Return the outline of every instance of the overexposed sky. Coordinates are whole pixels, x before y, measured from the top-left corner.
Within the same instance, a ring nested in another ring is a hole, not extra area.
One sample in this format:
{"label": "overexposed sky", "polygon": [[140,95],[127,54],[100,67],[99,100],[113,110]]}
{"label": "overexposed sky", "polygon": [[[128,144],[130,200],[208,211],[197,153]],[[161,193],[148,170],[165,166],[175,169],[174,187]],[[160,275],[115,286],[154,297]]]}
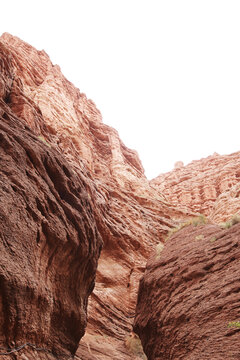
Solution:
{"label": "overexposed sky", "polygon": [[8,32],[21,38],[40,50],[44,49],[49,55],[53,63],[60,65],[63,73],[70,81],[95,102],[103,116],[103,121],[117,129],[121,138],[127,146],[138,151],[148,178],[154,177],[173,168],[176,161],[189,162],[215,153],[225,154],[240,151],[240,0],[57,0],[12,0],[1,5],[0,33]]}

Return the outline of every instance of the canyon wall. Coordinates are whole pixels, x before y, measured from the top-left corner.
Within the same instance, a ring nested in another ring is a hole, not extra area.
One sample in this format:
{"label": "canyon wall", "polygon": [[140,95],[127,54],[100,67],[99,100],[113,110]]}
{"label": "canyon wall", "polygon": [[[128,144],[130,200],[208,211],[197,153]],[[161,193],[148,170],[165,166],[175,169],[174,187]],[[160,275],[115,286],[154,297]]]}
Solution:
{"label": "canyon wall", "polygon": [[183,359],[190,360],[206,359],[210,360],[239,359],[240,355],[239,345],[240,323],[240,290],[239,281],[240,271],[239,267],[240,251],[240,225],[239,223],[226,230],[216,225],[208,224],[196,226],[190,225],[183,228],[168,239],[161,253],[156,253],[152,255],[148,262],[145,273],[140,282],[134,329],[140,336],[145,351],[149,360]]}
{"label": "canyon wall", "polygon": [[96,205],[96,189],[94,183],[87,177],[86,172],[76,173],[61,153],[33,133],[27,124],[10,109],[10,95],[14,74],[12,59],[4,45],[0,42],[1,64],[0,134],[0,237],[1,241],[0,272],[0,333],[1,355],[9,353],[15,356],[17,352],[9,350],[23,346],[22,352],[28,351],[28,359],[36,358],[68,358],[75,353],[80,339],[84,333],[87,321],[87,302],[94,285],[97,263],[102,245],[102,240],[96,221],[98,209]]}
{"label": "canyon wall", "polygon": [[[0,38],[1,75],[0,79],[1,153],[1,253],[5,255],[0,260],[1,297],[0,302],[0,336],[2,352],[19,349],[5,357],[16,356],[23,360],[38,359],[63,359],[68,356],[83,360],[130,359],[135,360],[146,359],[136,335],[132,332],[139,281],[144,273],[147,260],[161,250],[169,231],[202,212],[214,222],[226,221],[239,210],[238,191],[238,153],[227,156],[215,155],[184,167],[179,164],[178,168],[149,182],[145,177],[143,168],[136,152],[126,147],[119,138],[117,131],[103,123],[100,113],[94,103],[90,100],[62,75],[60,67],[52,64],[47,54],[32,47],[18,38],[5,33]],[[154,339],[148,344],[141,326],[141,318],[147,310],[141,305],[137,310],[136,330],[141,336],[148,355]],[[155,288],[157,281],[153,280],[150,288],[155,300],[159,295]],[[141,304],[146,295],[140,288],[138,304]],[[185,253],[184,244],[180,241],[178,254]],[[220,231],[216,225],[212,225],[215,232]],[[155,320],[155,310],[154,305],[152,311]]]}
{"label": "canyon wall", "polygon": [[185,206],[191,211],[203,214],[215,222],[227,221],[233,214],[237,214],[240,210],[239,193],[239,188],[240,172],[239,163],[240,151],[229,155],[220,155],[216,153],[204,159],[194,161],[184,167],[182,163],[170,172],[160,175],[151,181],[151,185],[155,187],[160,193],[164,193],[166,200],[178,206]]}
{"label": "canyon wall", "polygon": [[[59,171],[48,166],[48,152],[57,153],[66,164],[62,169],[67,169],[65,182],[68,183],[69,173],[74,173],[88,184],[87,201],[92,201],[93,214],[96,225],[95,236],[103,239],[103,247],[98,265],[95,288],[88,305],[88,325],[86,335],[81,341],[77,356],[92,359],[97,355],[99,359],[137,359],[143,355],[132,353],[126,345],[126,340],[131,334],[139,279],[144,270],[146,260],[154,247],[167,233],[170,228],[176,225],[178,219],[184,219],[189,216],[188,210],[183,207],[179,209],[167,202],[161,194],[153,189],[146,178],[140,161],[136,152],[127,148],[120,140],[117,131],[104,124],[95,104],[65,79],[58,66],[54,66],[44,51],[38,51],[19,39],[8,34],[3,34],[1,38],[2,80],[3,105],[18,124],[23,124],[38,144],[42,145],[46,151],[45,160],[34,154],[32,156],[38,165],[42,162],[54,186],[66,202],[75,207],[75,201],[81,201],[81,185],[78,180],[74,181],[75,186],[74,195],[67,195],[62,187],[63,180],[59,179]],[[56,211],[54,207],[50,209],[40,201],[38,207],[43,214]],[[86,229],[89,241],[94,235]],[[74,278],[70,280],[72,285],[76,281],[76,289],[80,286]],[[83,328],[75,337],[81,337]],[[91,279],[88,294],[92,291]],[[84,217],[81,213],[81,220],[84,224]],[[57,230],[52,229],[52,235]],[[7,343],[10,347],[10,338]],[[53,253],[51,260],[55,258]],[[23,241],[22,246],[26,246]]]}
{"label": "canyon wall", "polygon": [[214,154],[204,159],[194,161],[184,167],[182,163],[176,164],[175,169],[168,173],[160,175],[149,183],[160,193],[164,193],[167,201],[178,206],[185,206],[188,210],[201,214],[200,219],[190,219],[173,229],[165,239],[164,247],[156,247],[148,261],[145,272],[140,282],[134,327],[134,331],[140,336],[144,350],[149,360],[154,359],[162,360],[173,359],[204,359],[209,360],[238,359],[240,355],[238,344],[240,325],[240,290],[239,283],[240,271],[238,266],[239,252],[239,232],[240,196],[239,179],[240,173],[239,162],[240,152],[228,155]]}

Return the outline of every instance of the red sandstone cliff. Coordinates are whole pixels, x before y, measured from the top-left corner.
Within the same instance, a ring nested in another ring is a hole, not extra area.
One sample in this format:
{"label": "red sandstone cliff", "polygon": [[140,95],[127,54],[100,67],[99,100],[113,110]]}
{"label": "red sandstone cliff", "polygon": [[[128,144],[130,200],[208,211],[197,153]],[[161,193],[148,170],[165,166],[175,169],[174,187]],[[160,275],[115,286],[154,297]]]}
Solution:
{"label": "red sandstone cliff", "polygon": [[[130,150],[122,143],[114,129],[102,123],[101,116],[94,103],[64,78],[59,67],[53,65],[44,51],[38,51],[15,37],[5,33],[1,39],[3,105],[21,124],[25,124],[31,133],[46,150],[57,152],[67,164],[66,177],[70,170],[77,176],[82,177],[95,188],[91,193],[93,206],[94,219],[97,227],[96,234],[102,237],[104,245],[99,262],[94,292],[89,302],[87,334],[80,344],[78,355],[86,359],[93,359],[95,355],[100,359],[128,359],[139,358],[139,354],[134,354],[125,346],[126,339],[131,333],[139,278],[143,272],[146,260],[153,248],[176,222],[170,218],[187,218],[188,212],[184,209],[178,209],[165,201],[164,197],[152,188],[144,175],[141,163],[135,151]],[[63,181],[58,180],[58,174],[54,175],[56,170],[51,171],[51,182],[56,183],[60,192]],[[64,194],[71,205],[73,196]],[[93,237],[89,231],[89,240]],[[73,193],[78,198],[77,190]],[[80,186],[77,180],[75,187]],[[43,210],[48,213],[50,209]],[[83,223],[85,218],[81,215]],[[82,329],[77,336],[82,334]],[[39,155],[31,155],[35,158]],[[74,278],[68,281],[74,282]]]}
{"label": "red sandstone cliff", "polygon": [[238,187],[239,189],[240,169],[239,164],[240,152],[229,155],[222,155],[216,154],[203,159],[191,162],[189,165],[176,167],[173,171],[160,175],[151,181],[151,185],[155,187],[160,193],[164,193],[166,200],[178,206],[186,206],[191,211],[201,213],[216,222],[224,221],[230,218],[233,214],[237,214],[240,210],[239,194]]}
{"label": "red sandstone cliff", "polygon": [[[0,243],[1,248],[0,263],[0,355],[7,354],[15,359],[19,352],[14,350],[22,345],[21,356],[26,352],[27,356],[20,359],[38,359],[67,358],[75,353],[80,339],[84,333],[87,321],[86,315],[88,298],[94,286],[97,262],[102,244],[102,239],[96,221],[98,210],[96,206],[97,197],[95,184],[88,178],[86,171],[76,172],[57,149],[51,146],[31,130],[26,122],[11,109],[11,90],[15,81],[21,81],[16,76],[13,58],[4,44],[0,42],[1,67],[0,130]],[[42,117],[38,108],[32,105],[32,109],[40,121]],[[17,87],[15,89],[15,100],[17,95]]]}
{"label": "red sandstone cliff", "polygon": [[[0,338],[3,349],[16,347],[29,342],[36,347],[27,346],[15,354],[24,360],[37,359],[53,359],[74,352],[85,329],[87,297],[93,289],[97,260],[98,264],[95,287],[88,303],[88,323],[86,333],[82,339],[75,358],[87,360],[102,359],[143,359],[144,355],[138,345],[134,346],[135,336],[131,334],[139,281],[144,271],[147,258],[154,253],[156,244],[164,241],[169,229],[198,212],[202,212],[218,222],[225,220],[238,210],[237,154],[221,157],[216,155],[163,175],[149,183],[145,176],[141,163],[136,152],[127,148],[121,141],[116,131],[103,123],[95,104],[65,79],[58,66],[54,66],[44,51],[38,51],[19,39],[4,33],[0,39],[1,74],[0,81],[1,106],[0,112],[3,135],[0,145],[2,156],[1,172],[2,214],[1,244],[4,257],[0,259],[1,298],[0,305]],[[103,245],[99,262],[98,258],[102,240]],[[26,322],[31,316],[34,320],[26,326]],[[12,291],[14,295],[9,304],[9,295]],[[47,351],[36,350],[37,346]]]}

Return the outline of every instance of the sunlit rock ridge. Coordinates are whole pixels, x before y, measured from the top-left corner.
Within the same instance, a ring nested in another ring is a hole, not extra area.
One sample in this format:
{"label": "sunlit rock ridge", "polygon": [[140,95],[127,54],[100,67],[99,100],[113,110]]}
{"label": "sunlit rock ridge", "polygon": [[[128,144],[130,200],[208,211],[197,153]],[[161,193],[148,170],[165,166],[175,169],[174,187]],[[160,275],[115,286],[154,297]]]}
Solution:
{"label": "sunlit rock ridge", "polygon": [[[122,142],[116,130],[104,124],[99,111],[91,101],[63,76],[59,66],[52,64],[47,54],[35,49],[15,36],[5,33],[0,37],[0,148],[1,152],[0,181],[0,236],[1,246],[0,269],[0,352],[3,359],[11,357],[28,360],[33,359],[131,359],[136,360],[146,358],[133,331],[133,326],[139,281],[144,273],[147,259],[154,257],[156,245],[165,243],[169,231],[190,218],[204,213],[213,222],[227,221],[239,210],[238,153],[227,156],[215,155],[191,164],[186,167],[182,166],[149,182],[136,151],[127,148]],[[159,341],[157,331],[149,346],[144,336],[144,326],[137,324],[135,319],[134,325],[142,338],[146,354],[154,353],[153,344]],[[146,312],[139,297],[141,312]],[[171,359],[167,353],[161,359]],[[154,293],[154,285],[148,289]],[[137,313],[140,320],[138,304]]]}

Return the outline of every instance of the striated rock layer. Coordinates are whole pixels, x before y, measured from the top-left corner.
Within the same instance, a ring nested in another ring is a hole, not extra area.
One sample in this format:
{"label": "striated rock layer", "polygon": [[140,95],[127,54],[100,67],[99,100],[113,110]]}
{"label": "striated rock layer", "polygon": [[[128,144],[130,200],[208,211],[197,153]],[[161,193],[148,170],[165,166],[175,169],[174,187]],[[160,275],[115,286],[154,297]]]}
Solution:
{"label": "striated rock layer", "polygon": [[186,227],[178,232],[167,241],[160,255],[156,253],[149,259],[144,276],[140,283],[134,328],[141,338],[143,346],[149,360],[163,360],[178,359],[191,360],[206,359],[210,360],[235,359],[240,359],[239,341],[240,329],[240,286],[239,282],[240,274],[239,262],[240,258],[240,223],[227,230],[223,230],[218,226],[209,224],[195,227],[191,226]]}
{"label": "striated rock layer", "polygon": [[[2,138],[0,142],[1,158],[1,203],[0,207],[1,237],[0,278],[1,295],[0,299],[0,338],[3,351],[8,347],[13,349],[26,343],[30,343],[10,356],[24,360],[39,359],[62,359],[74,354],[86,325],[86,315],[87,299],[93,288],[98,257],[103,239],[103,246],[99,260],[94,291],[88,301],[88,323],[85,335],[81,341],[74,359],[95,360],[146,359],[132,330],[139,280],[144,272],[147,259],[154,251],[157,244],[163,242],[169,230],[197,213],[203,213],[217,221],[226,220],[238,210],[238,190],[237,153],[226,157],[214,156],[185,167],[178,163],[175,170],[150,182],[145,177],[143,168],[136,152],[127,148],[120,140],[117,131],[102,122],[101,115],[94,103],[64,78],[59,67],[52,64],[45,51],[39,51],[17,38],[5,33],[0,37],[0,93],[1,103],[0,110]],[[183,255],[183,266],[188,267],[188,256]],[[144,344],[148,352],[147,340]]]}
{"label": "striated rock layer", "polygon": [[88,297],[93,289],[98,259],[102,242],[95,219],[95,188],[83,173],[75,173],[60,153],[43,142],[18,118],[14,115],[4,101],[7,95],[7,88],[6,93],[0,100],[0,227],[0,244],[1,248],[0,265],[0,338],[1,348],[12,348],[28,343],[45,349],[44,353],[60,354],[57,358],[74,354],[86,327],[86,313]]}
{"label": "striated rock layer", "polygon": [[240,152],[229,155],[221,155],[215,154],[206,158],[192,162],[186,166],[177,166],[173,171],[160,175],[151,181],[151,185],[155,187],[160,193],[164,193],[167,200],[177,206],[184,205],[191,211],[202,213],[211,219],[216,222],[226,221],[230,217],[240,211],[239,191],[233,189],[238,189],[240,177],[239,160]]}
{"label": "striated rock layer", "polygon": [[[88,326],[86,335],[81,342],[77,356],[86,359],[138,359],[144,355],[134,352],[125,345],[131,335],[139,278],[143,273],[146,260],[155,246],[178,220],[187,218],[191,213],[183,207],[178,208],[168,203],[162,195],[151,186],[146,178],[140,161],[136,152],[127,148],[121,141],[116,130],[102,123],[101,116],[93,102],[89,100],[62,75],[59,67],[53,65],[44,51],[38,51],[19,39],[4,33],[0,39],[2,72],[1,88],[4,105],[20,123],[24,123],[32,137],[47,150],[59,154],[65,160],[66,177],[59,181],[58,169],[52,170],[48,158],[36,160],[36,164],[43,162],[53,185],[61,194],[60,198],[79,211],[80,222],[85,223],[81,205],[75,205],[82,197],[82,183],[77,179],[73,181],[75,188],[73,195],[67,195],[61,185],[65,182],[69,186],[69,173],[75,175],[93,187],[86,201],[92,201],[93,215],[96,226],[96,232],[88,230],[88,218],[86,218],[86,232],[88,241],[93,237],[102,237],[104,244],[99,262],[94,292],[89,302],[88,313]],[[64,236],[64,230],[58,230],[55,209],[45,205],[45,197],[42,193],[43,200],[39,202],[39,211],[50,216],[54,224],[49,236]],[[79,279],[70,275],[71,286],[79,288]],[[88,293],[92,290],[92,279],[90,275]],[[78,221],[71,219],[74,227],[78,227]],[[76,335],[76,341],[83,334],[82,330]],[[62,291],[65,291],[65,282],[62,282]],[[38,152],[31,156],[38,159]],[[50,256],[52,263],[56,253]],[[99,249],[96,244],[96,256]],[[31,211],[28,206],[25,212]],[[87,266],[82,265],[86,272]],[[22,246],[26,246],[23,241]]]}

